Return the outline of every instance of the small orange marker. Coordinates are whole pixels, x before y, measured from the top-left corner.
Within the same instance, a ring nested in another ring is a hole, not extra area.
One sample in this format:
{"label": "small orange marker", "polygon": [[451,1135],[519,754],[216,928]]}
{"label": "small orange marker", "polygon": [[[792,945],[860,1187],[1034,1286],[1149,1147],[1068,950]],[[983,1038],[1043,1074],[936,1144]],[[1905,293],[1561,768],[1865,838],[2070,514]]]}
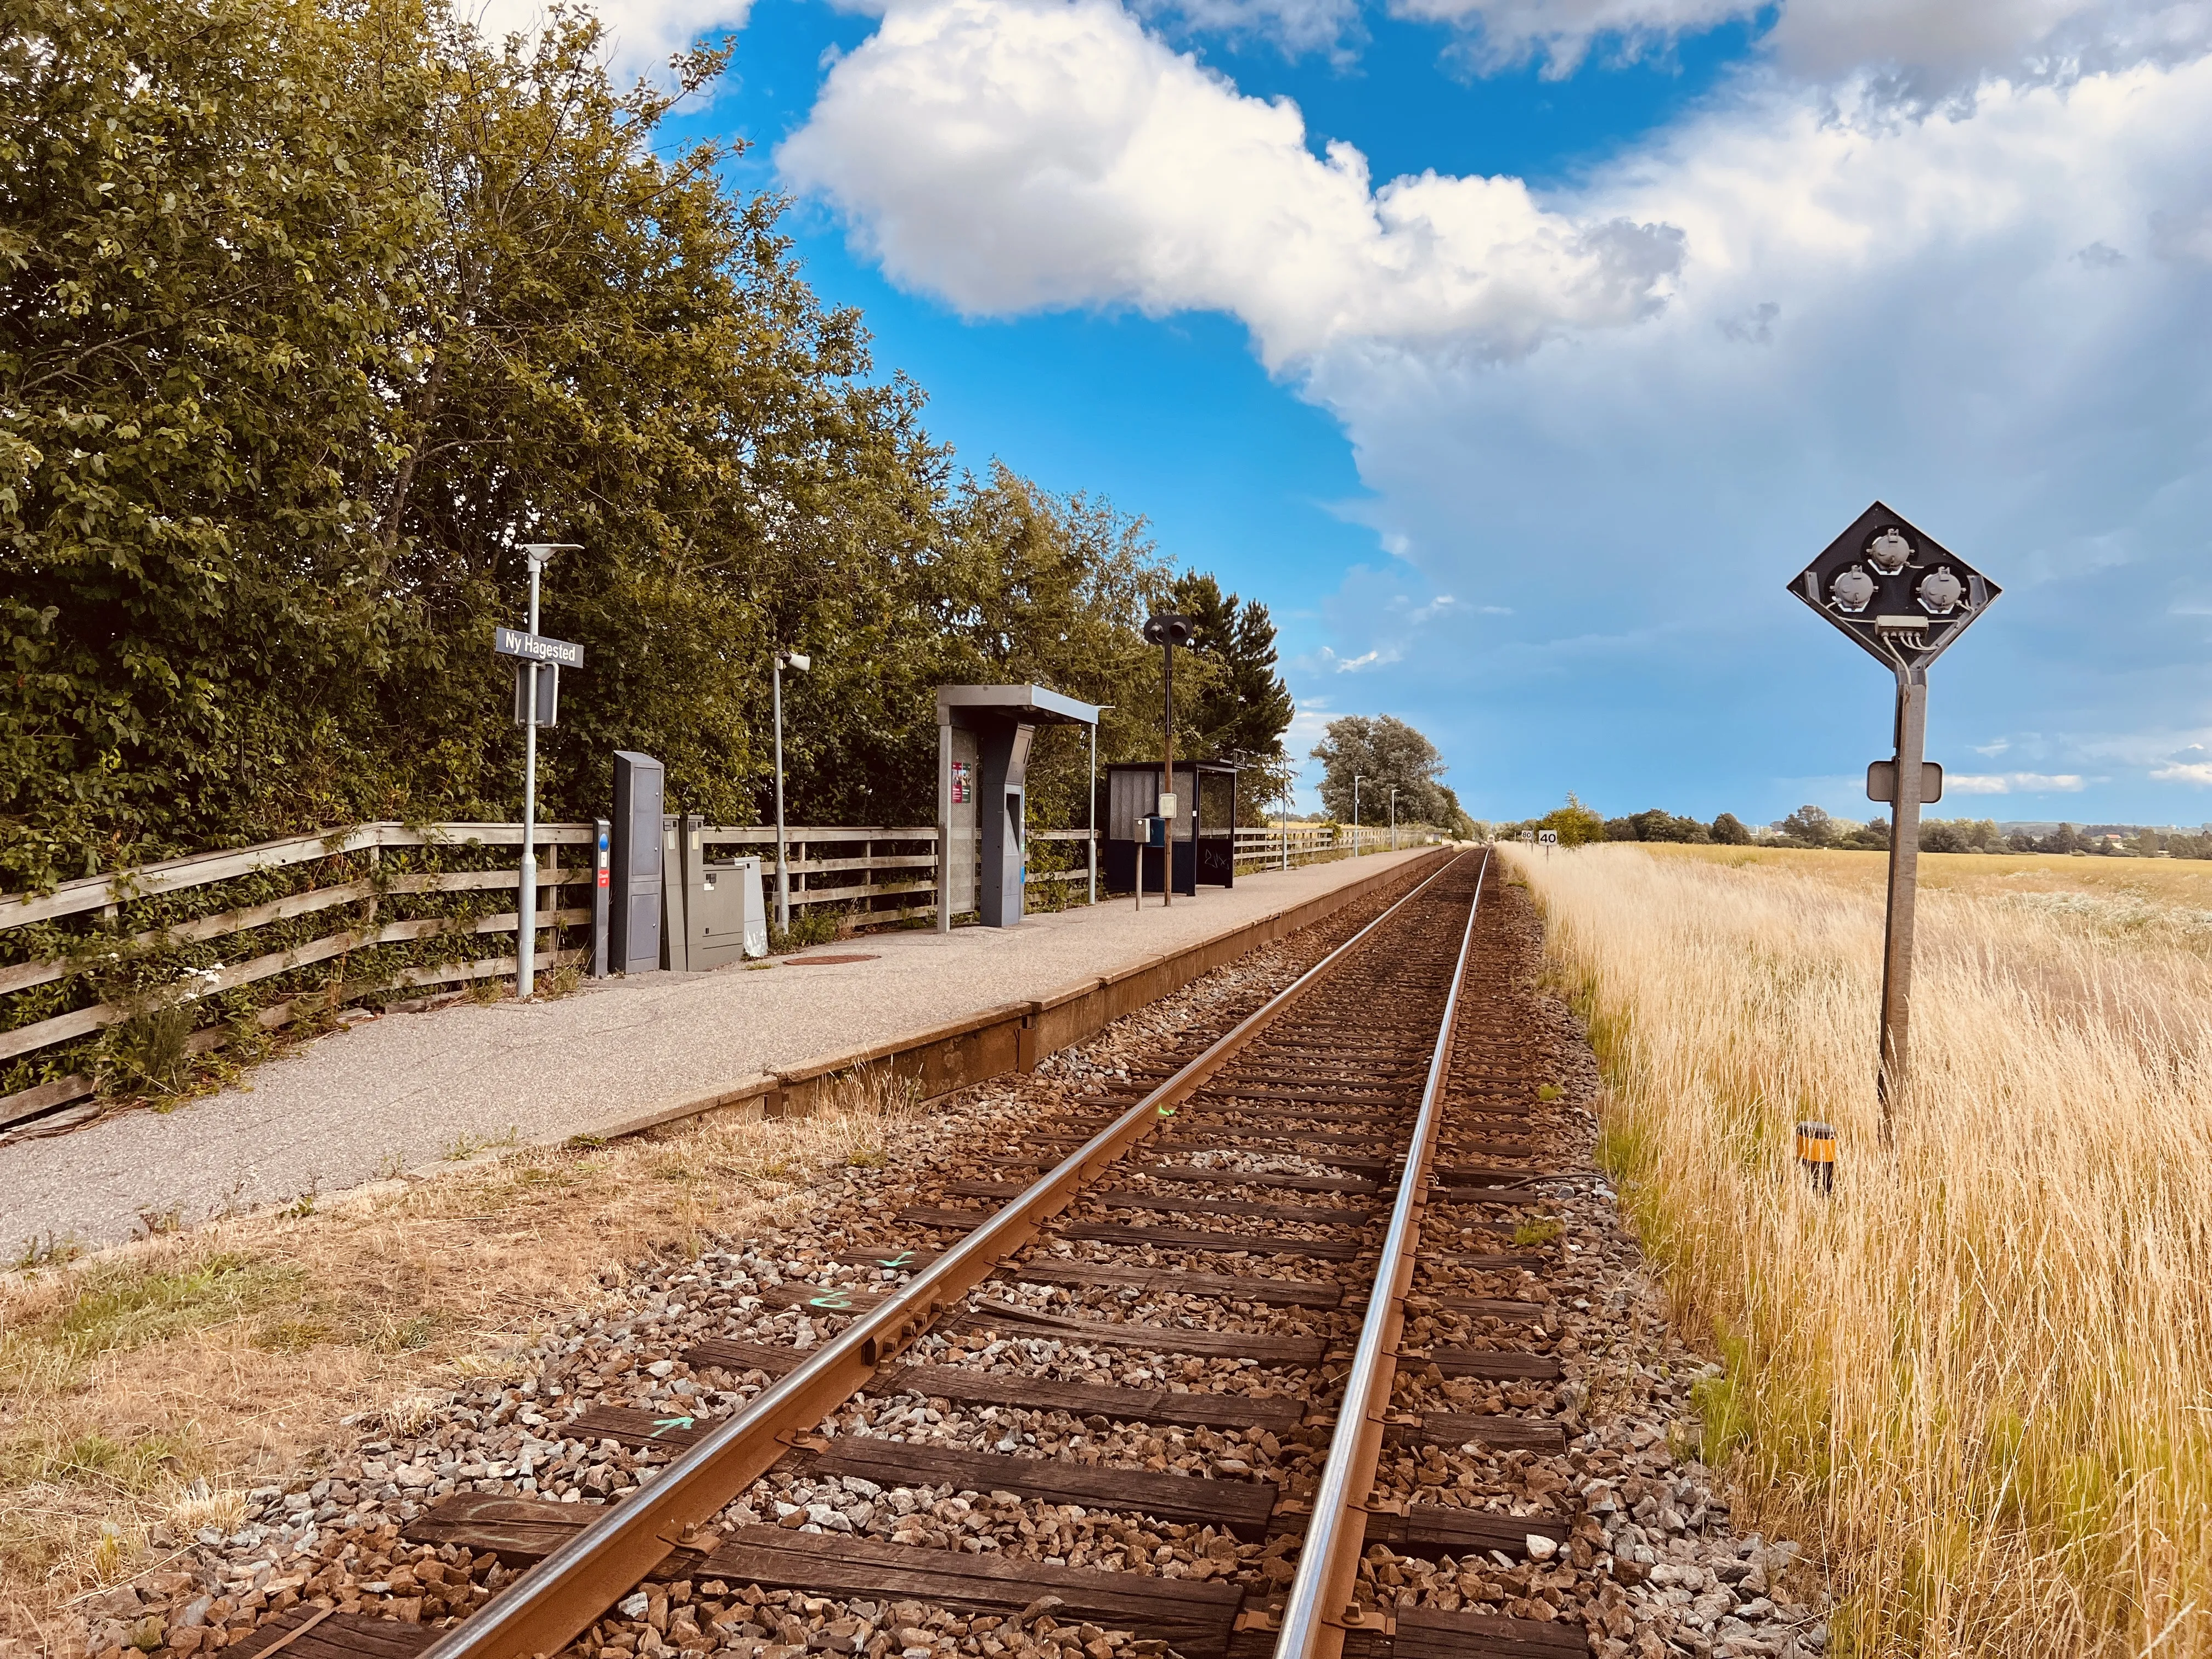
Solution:
{"label": "small orange marker", "polygon": [[1819,1121],[1800,1121],[1796,1127],[1796,1157],[1808,1180],[1824,1195],[1832,1192],[1836,1152],[1836,1134],[1832,1125]]}

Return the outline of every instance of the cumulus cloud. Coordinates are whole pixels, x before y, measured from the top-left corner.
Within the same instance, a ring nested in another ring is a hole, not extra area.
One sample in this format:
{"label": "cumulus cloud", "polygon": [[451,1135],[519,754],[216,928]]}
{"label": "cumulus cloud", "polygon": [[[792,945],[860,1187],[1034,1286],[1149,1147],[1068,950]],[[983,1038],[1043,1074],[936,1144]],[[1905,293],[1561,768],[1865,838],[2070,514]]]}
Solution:
{"label": "cumulus cloud", "polygon": [[2068,77],[2148,62],[2172,63],[2197,54],[2212,38],[2212,9],[2198,0],[1394,0],[1401,14],[1452,24],[1468,31],[1468,49],[1479,65],[1494,70],[1541,58],[1553,75],[1571,74],[1595,46],[1631,58],[1724,23],[1766,21],[1760,44],[1776,64],[1795,75],[1826,81],[1875,70],[1888,76],[1893,89],[1925,96],[1951,93],[1990,76],[2013,80]]}
{"label": "cumulus cloud", "polygon": [[[595,7],[606,27],[611,65],[618,76],[665,80],[670,56],[685,51],[703,34],[733,33],[744,27],[751,0],[623,0],[623,3]],[[483,0],[461,9],[487,38],[496,40],[512,33],[532,35],[544,21],[546,8],[538,0]]]}
{"label": "cumulus cloud", "polygon": [[1279,369],[1352,339],[1445,349],[1483,361],[1521,356],[1563,331],[1627,325],[1660,308],[1681,255],[1680,234],[1661,222],[1571,216],[1541,207],[1520,179],[1420,174],[1374,185],[1362,153],[1340,142],[1316,157],[1295,105],[1251,98],[1154,37],[1114,0],[916,0],[891,9],[878,33],[834,67],[809,121],[777,154],[785,177],[837,203],[865,246],[896,281],[938,294],[969,314],[1121,304],[1156,315],[1189,309],[1226,311],[1247,323],[1267,364]]}
{"label": "cumulus cloud", "polygon": [[[1439,740],[1480,727],[1491,776],[1544,777],[1551,798],[1598,769],[1695,810],[1765,810],[1742,799],[1682,800],[1683,709],[1694,705],[1701,755],[1804,754],[1809,769],[1842,772],[1887,738],[1887,685],[1781,597],[1781,580],[1877,495],[1988,568],[2009,591],[1942,665],[1929,752],[1993,730],[2061,730],[2002,781],[2068,779],[2148,706],[2198,720],[2200,641],[2189,618],[2212,500],[2198,441],[2212,414],[2212,59],[2138,53],[2131,68],[1983,83],[1968,96],[1910,107],[1874,72],[1817,88],[1779,73],[1749,72],[1675,125],[1561,191],[1426,173],[1377,183],[1348,145],[1314,154],[1297,108],[1244,96],[1109,0],[895,0],[878,34],[833,68],[811,119],[781,152],[787,179],[835,201],[892,276],[977,315],[1079,306],[1222,312],[1243,319],[1265,361],[1344,424],[1370,493],[1357,514],[1395,563],[1355,573],[1322,611],[1332,645],[1293,669],[1427,722]],[[2117,57],[2153,11],[2119,4],[2105,50]],[[2075,8],[2008,13],[2016,29],[2069,27]],[[2209,761],[2182,756],[2158,777],[2191,782]],[[2133,759],[2139,781],[2170,744]],[[1446,607],[1416,593],[1482,596]]]}
{"label": "cumulus cloud", "polygon": [[2037,794],[2052,793],[2081,793],[2087,781],[2080,775],[2013,772],[1990,775],[1946,774],[1945,792],[1972,795]]}
{"label": "cumulus cloud", "polygon": [[2172,763],[2154,770],[2151,775],[2154,781],[2183,781],[2203,785],[2212,785],[2212,763]]}

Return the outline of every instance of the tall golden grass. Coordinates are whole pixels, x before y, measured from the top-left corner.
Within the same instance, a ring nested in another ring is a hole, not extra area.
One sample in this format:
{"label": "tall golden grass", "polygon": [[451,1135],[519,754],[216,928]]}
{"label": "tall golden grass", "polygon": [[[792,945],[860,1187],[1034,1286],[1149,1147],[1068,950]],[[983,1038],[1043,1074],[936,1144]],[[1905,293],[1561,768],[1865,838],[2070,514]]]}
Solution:
{"label": "tall golden grass", "polygon": [[[1732,1458],[1761,1520],[1821,1539],[1847,1602],[1838,1628],[1844,1652],[1887,1655],[2212,1656],[2212,961],[2205,914],[2162,902],[2155,890],[2066,892],[2061,860],[2016,891],[1997,878],[1938,884],[1923,896],[1913,1015],[1914,1081],[1885,1151],[1872,1081],[1881,921],[1878,858],[1840,863],[1607,846],[1512,860],[1547,914],[1551,953],[1583,1005],[1607,1079],[1602,1152],[1682,1312],[1717,1333],[1729,1370],[1703,1396],[1708,1455]],[[1841,1147],[1833,1198],[1815,1196],[1794,1164],[1794,1124],[1804,1117],[1836,1123]]]}

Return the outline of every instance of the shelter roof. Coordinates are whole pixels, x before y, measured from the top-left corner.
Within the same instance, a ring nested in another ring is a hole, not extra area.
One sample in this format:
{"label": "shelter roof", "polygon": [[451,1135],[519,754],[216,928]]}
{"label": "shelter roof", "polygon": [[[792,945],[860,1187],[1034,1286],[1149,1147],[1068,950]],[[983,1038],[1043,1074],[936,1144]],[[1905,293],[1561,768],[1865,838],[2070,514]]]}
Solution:
{"label": "shelter roof", "polygon": [[944,685],[937,689],[937,707],[939,723],[958,725],[979,717],[996,717],[1032,725],[1047,724],[1096,725],[1101,708],[1033,684],[1009,685]]}

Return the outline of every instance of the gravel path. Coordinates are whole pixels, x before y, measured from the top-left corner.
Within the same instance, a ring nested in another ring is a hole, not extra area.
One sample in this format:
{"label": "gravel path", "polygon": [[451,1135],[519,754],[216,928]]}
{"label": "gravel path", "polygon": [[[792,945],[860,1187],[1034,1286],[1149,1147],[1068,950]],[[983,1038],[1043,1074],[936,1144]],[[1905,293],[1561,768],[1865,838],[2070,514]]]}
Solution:
{"label": "gravel path", "polygon": [[1017,928],[881,933],[830,949],[877,956],[848,966],[749,968],[599,981],[559,1001],[454,1006],[366,1020],[253,1070],[245,1084],[161,1115],[128,1111],[58,1137],[0,1147],[0,1243],[74,1238],[94,1246],[118,1241],[146,1224],[188,1224],[223,1211],[285,1204],[307,1192],[333,1192],[504,1142],[543,1143],[596,1130],[758,1075],[1055,991],[1216,937],[1419,854],[1402,852],[1262,874],[1139,912],[1127,900],[1028,918]]}

